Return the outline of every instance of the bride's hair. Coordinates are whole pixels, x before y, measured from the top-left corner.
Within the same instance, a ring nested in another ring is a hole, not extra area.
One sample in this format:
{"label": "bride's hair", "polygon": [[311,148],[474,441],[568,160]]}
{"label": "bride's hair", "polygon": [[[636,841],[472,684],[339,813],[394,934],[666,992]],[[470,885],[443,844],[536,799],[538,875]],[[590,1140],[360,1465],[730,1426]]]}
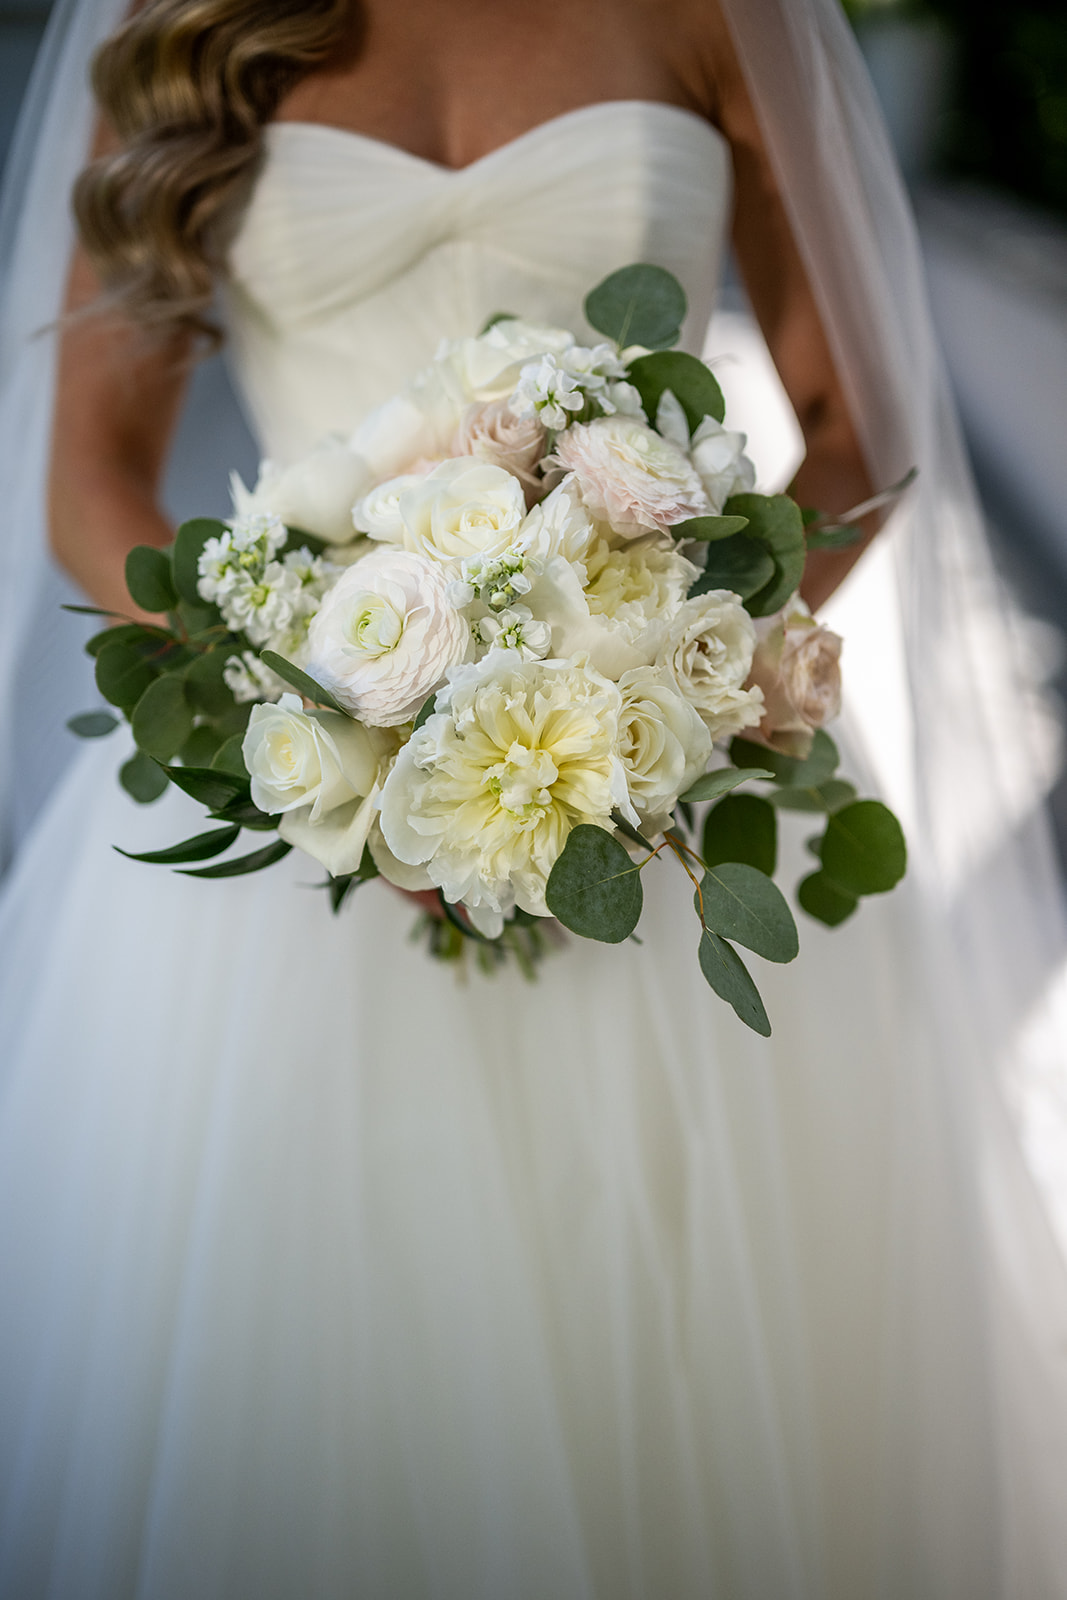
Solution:
{"label": "bride's hair", "polygon": [[73,203],[82,241],[107,293],[106,300],[145,326],[164,332],[183,329],[218,340],[208,316],[215,277],[222,267],[230,229],[254,177],[261,146],[261,132],[290,86],[341,48],[356,14],[353,0],[147,0],[96,53],[92,84],[103,113],[120,140],[119,148],[92,161],[77,178]]}

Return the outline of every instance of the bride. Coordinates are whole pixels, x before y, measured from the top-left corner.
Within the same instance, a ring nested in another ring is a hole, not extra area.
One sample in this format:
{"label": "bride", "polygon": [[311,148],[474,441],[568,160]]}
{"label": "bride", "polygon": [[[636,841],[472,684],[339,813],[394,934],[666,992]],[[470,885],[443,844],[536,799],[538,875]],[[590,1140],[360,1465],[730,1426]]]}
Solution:
{"label": "bride", "polygon": [[[806,436],[799,497],[835,511],[919,461],[923,489],[879,537],[839,597],[853,692],[852,754],[909,822],[914,866],[907,886],[835,938],[812,926],[797,964],[760,975],[777,1033],[758,1041],[702,987],[687,928],[652,884],[645,945],[572,950],[531,988],[511,972],[464,986],[406,942],[411,903],[375,884],[334,922],[300,867],[209,886],[118,858],[196,830],[195,808],[175,791],[139,811],[116,786],[113,740],[86,749],[57,788],[19,856],[0,906],[0,1271],[0,1595],[10,1600],[338,1600],[342,1597],[948,1600],[1067,1596],[1062,1503],[1067,1465],[1067,1297],[1047,1158],[1056,1111],[1055,980],[1064,943],[1034,804],[1042,775],[926,330],[911,233],[848,35],[830,0],[594,0],[503,8],[489,0],[146,1],[100,57],[98,158],[79,183],[80,249],[58,359],[49,495],[55,552],[96,603],[125,609],[122,564],[131,545],[170,537],[157,497],[193,346],[218,289],[233,369],[264,455],[284,460],[359,417],[434,353],[502,309],[578,328],[584,291],[619,265],[647,259],[673,270],[689,293],[688,345],[699,348],[714,300],[728,222],[755,309]],[[10,265],[2,449],[30,495],[44,435],[42,340],[12,340],[39,327],[58,226],[48,200],[82,136],[76,87],[91,42],[117,19],[104,0],[67,6]],[[23,498],[8,537],[12,639],[34,614]],[[843,555],[811,562],[807,590],[819,604],[845,576]]]}

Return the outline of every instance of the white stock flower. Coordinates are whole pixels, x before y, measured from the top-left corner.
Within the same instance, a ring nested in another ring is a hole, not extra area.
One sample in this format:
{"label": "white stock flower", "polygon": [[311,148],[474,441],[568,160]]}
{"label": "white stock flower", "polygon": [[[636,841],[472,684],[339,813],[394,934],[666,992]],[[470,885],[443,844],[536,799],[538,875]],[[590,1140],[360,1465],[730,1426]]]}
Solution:
{"label": "white stock flower", "polygon": [[446,460],[424,477],[407,486],[399,496],[398,507],[404,530],[403,548],[439,561],[458,562],[469,556],[499,556],[515,544],[517,534],[527,514],[521,482],[504,469],[469,457]]}
{"label": "white stock flower", "polygon": [[597,527],[582,501],[574,476],[568,476],[529,512],[519,531],[515,543],[523,553],[544,563],[560,555],[573,564],[579,565],[599,537]]}
{"label": "white stock flower", "polygon": [[308,635],[308,671],[346,708],[373,726],[393,726],[411,719],[450,668],[463,660],[471,647],[469,624],[448,598],[448,572],[439,564],[420,555],[387,547],[377,549],[346,570],[329,591],[310,624]]}
{"label": "white stock flower", "polygon": [[490,648],[516,651],[525,660],[536,660],[546,656],[551,646],[551,630],[548,624],[534,618],[528,606],[516,605],[497,613],[489,613],[473,622],[472,632],[477,642]]}
{"label": "white stock flower", "polygon": [[694,706],[706,723],[713,739],[723,737],[759,723],[764,699],[759,688],[743,688],[749,674],[756,641],[755,627],[736,594],[721,589],[687,600],[667,626],[667,635],[655,662],[669,670],[681,694]]}
{"label": "white stock flower", "polygon": [[547,354],[522,368],[510,402],[511,408],[517,418],[536,417],[546,428],[556,430],[566,428],[571,420],[571,413],[581,412],[585,404],[585,396],[577,377],[568,372],[553,355]]}
{"label": "white stock flower", "polygon": [[258,578],[247,572],[239,574],[219,604],[228,627],[236,631],[243,631],[253,645],[262,647],[275,642],[290,629],[299,611],[301,599],[301,581],[297,575],[278,562],[270,562]]}
{"label": "white stock flower", "polygon": [[559,464],[575,474],[583,500],[594,516],[606,520],[617,533],[625,537],[638,536],[705,513],[709,506],[701,481],[685,453],[634,416],[614,415],[571,427],[556,440],[555,457]]}
{"label": "white stock flower", "polygon": [[744,433],[729,431],[711,417],[707,415],[698,426],[691,441],[690,455],[708,498],[711,514],[719,515],[731,495],[752,491],[756,480],[754,464],[743,452],[748,439]]}
{"label": "white stock flower", "polygon": [[285,693],[278,704],[254,706],[241,749],[251,778],[252,801],[267,814],[283,814],[279,829],[281,837],[319,861],[335,876],[357,870],[374,816],[384,764],[397,748],[395,742],[334,711],[303,711],[298,696]]}
{"label": "white stock flower", "polygon": [[619,752],[626,774],[631,801],[644,827],[654,834],[663,832],[678,797],[704,772],[712,751],[712,740],[708,728],[694,707],[679,692],[672,677],[664,668],[640,667],[624,674],[618,682],[622,700]]}
{"label": "white stock flower", "polygon": [[381,826],[388,847],[401,862],[423,866],[448,900],[465,904],[480,930],[495,935],[515,903],[530,914],[546,916],[545,883],[573,825],[585,822],[607,827],[613,808],[628,804],[624,774],[617,753],[621,699],[617,687],[587,666],[558,661],[523,662],[513,652],[491,651],[481,663],[453,672],[434,713],[402,750],[382,790]]}
{"label": "white stock flower", "polygon": [[247,650],[228,658],[223,668],[223,679],[238,704],[256,701],[276,701],[286,690],[286,683],[266,666],[253,651]]}
{"label": "white stock flower", "polygon": [[235,510],[241,518],[258,513],[270,515],[290,527],[305,531],[332,543],[345,543],[353,538],[351,514],[353,504],[368,489],[373,479],[369,464],[342,439],[327,439],[308,455],[285,467],[269,460],[262,461],[254,490],[247,490],[235,473],[230,480]]}

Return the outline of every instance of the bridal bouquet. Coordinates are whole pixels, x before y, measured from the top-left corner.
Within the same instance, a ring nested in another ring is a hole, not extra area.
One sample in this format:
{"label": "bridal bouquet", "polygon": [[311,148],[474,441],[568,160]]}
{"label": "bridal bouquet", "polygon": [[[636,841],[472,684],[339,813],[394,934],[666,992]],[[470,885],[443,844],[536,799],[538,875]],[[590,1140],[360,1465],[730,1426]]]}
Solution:
{"label": "bridal bouquet", "polygon": [[[251,492],[235,479],[233,517],[184,523],[171,549],[135,548],[126,567],[133,602],[165,622],[112,625],[89,642],[101,695],[129,720],[137,749],[120,776],[135,799],[152,800],[171,782],[204,805],[215,826],[176,846],[134,857],[217,879],[268,868],[295,847],[322,865],[334,910],[373,877],[436,896],[437,915],[424,916],[433,951],[450,957],[472,945],[489,966],[510,952],[527,968],[553,925],[612,944],[634,936],[642,910],[642,872],[658,856],[675,861],[695,910],[694,947],[707,982],[751,1028],[770,1033],[765,1009],[736,945],[780,963],[798,954],[797,925],[774,879],[778,811],[796,809],[821,817],[812,869],[796,891],[801,908],[829,926],[844,921],[864,895],[888,891],[905,871],[905,843],[892,813],[836,775],[837,751],[822,726],[839,709],[839,638],[813,619],[798,595],[807,549],[853,537],[782,496],[757,495],[743,435],[727,429],[720,385],[702,361],[673,349],[687,307],[681,287],[663,270],[641,264],[615,273],[588,296],[585,316],[606,342],[583,347],[570,332],[500,315],[477,336],[442,344],[435,361],[355,431],[283,470],[265,462]],[[72,719],[74,732],[97,735],[117,725],[107,712]],[[274,836],[250,853],[226,857],[243,829]]]}

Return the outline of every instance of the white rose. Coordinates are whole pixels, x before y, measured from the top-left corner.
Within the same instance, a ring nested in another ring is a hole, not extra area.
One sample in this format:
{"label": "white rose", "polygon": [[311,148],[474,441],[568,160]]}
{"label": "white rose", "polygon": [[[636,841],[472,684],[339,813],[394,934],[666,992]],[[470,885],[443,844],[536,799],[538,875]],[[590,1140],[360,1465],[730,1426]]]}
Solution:
{"label": "white rose", "polygon": [[663,668],[643,667],[625,673],[618,683],[622,699],[619,752],[628,781],[630,797],[643,825],[653,834],[661,833],[669,824],[669,816],[678,798],[705,770],[712,751],[711,733],[693,706],[679,693],[672,677]]}
{"label": "white rose", "polygon": [[400,862],[423,866],[450,902],[463,902],[480,930],[494,936],[515,904],[533,915],[548,916],[544,885],[572,827],[581,821],[609,827],[612,809],[628,806],[625,776],[616,750],[621,699],[617,687],[589,668],[559,661],[521,661],[513,652],[493,651],[480,663],[455,672],[437,700],[437,710],[403,748],[382,790],[381,828],[390,851]]}
{"label": "white rose", "polygon": [[356,871],[374,819],[384,761],[395,752],[396,743],[348,718],[330,711],[303,711],[299,697],[285,693],[277,705],[254,705],[242,746],[254,803],[267,814],[283,814],[279,829],[281,837],[320,862],[335,876]]}
{"label": "white rose", "polygon": [[758,642],[752,664],[750,684],[763,690],[764,710],[755,738],[787,755],[804,758],[810,750],[814,730],[838,714],[841,700],[840,637],[814,619],[800,596],[794,596],[780,614],[756,621]]}
{"label": "white rose", "polygon": [[764,699],[760,688],[743,688],[750,671],[757,636],[751,619],[736,595],[726,590],[712,592],[687,600],[667,626],[667,636],[655,663],[669,670],[681,694],[695,707],[705,721],[713,738],[723,737],[759,723]]}
{"label": "white rose", "polygon": [[708,498],[711,513],[720,515],[726,502],[732,495],[752,491],[756,478],[754,465],[744,453],[747,437],[744,433],[728,431],[710,416],[706,416],[695,431],[691,442],[690,455]]}
{"label": "white rose", "polygon": [[560,555],[573,564],[580,564],[599,536],[597,528],[582,500],[573,476],[568,476],[547,497],[531,510],[521,527],[515,541],[515,547],[527,556],[543,562]]}
{"label": "white rose", "polygon": [[345,543],[353,538],[352,506],[367,491],[374,479],[369,464],[343,441],[329,438],[310,454],[285,468],[268,460],[262,462],[255,488],[249,492],[235,473],[230,482],[236,514],[242,517],[257,513],[272,515],[288,526],[305,531],[332,543]]}
{"label": "white rose", "polygon": [[409,488],[421,481],[424,474],[407,473],[386,480],[356,502],[351,515],[354,527],[375,540],[402,545],[404,541],[404,525],[399,508],[400,496]]}
{"label": "white rose", "polygon": [[394,726],[413,718],[429,694],[441,683],[448,668],[462,662],[471,647],[469,624],[448,598],[448,574],[439,564],[412,553],[383,546],[344,571],[311,621],[308,634],[307,670],[348,709],[372,726]]}
{"label": "white rose", "polygon": [[438,353],[437,364],[450,374],[466,400],[488,401],[508,397],[515,387],[522,366],[546,353],[558,354],[575,344],[574,336],[566,330],[531,324],[515,318],[509,318],[494,324],[484,335],[444,343]]}
{"label": "white rose", "polygon": [[407,487],[399,496],[398,509],[404,526],[404,548],[439,561],[458,562],[473,555],[496,556],[513,547],[527,513],[522,485],[514,476],[502,468],[467,457],[446,461]]}
{"label": "white rose", "polygon": [[583,500],[595,517],[602,518],[622,537],[640,536],[708,512],[708,499],[694,467],[680,448],[635,417],[619,414],[571,427],[557,439],[555,456],[559,465],[575,474]]}

